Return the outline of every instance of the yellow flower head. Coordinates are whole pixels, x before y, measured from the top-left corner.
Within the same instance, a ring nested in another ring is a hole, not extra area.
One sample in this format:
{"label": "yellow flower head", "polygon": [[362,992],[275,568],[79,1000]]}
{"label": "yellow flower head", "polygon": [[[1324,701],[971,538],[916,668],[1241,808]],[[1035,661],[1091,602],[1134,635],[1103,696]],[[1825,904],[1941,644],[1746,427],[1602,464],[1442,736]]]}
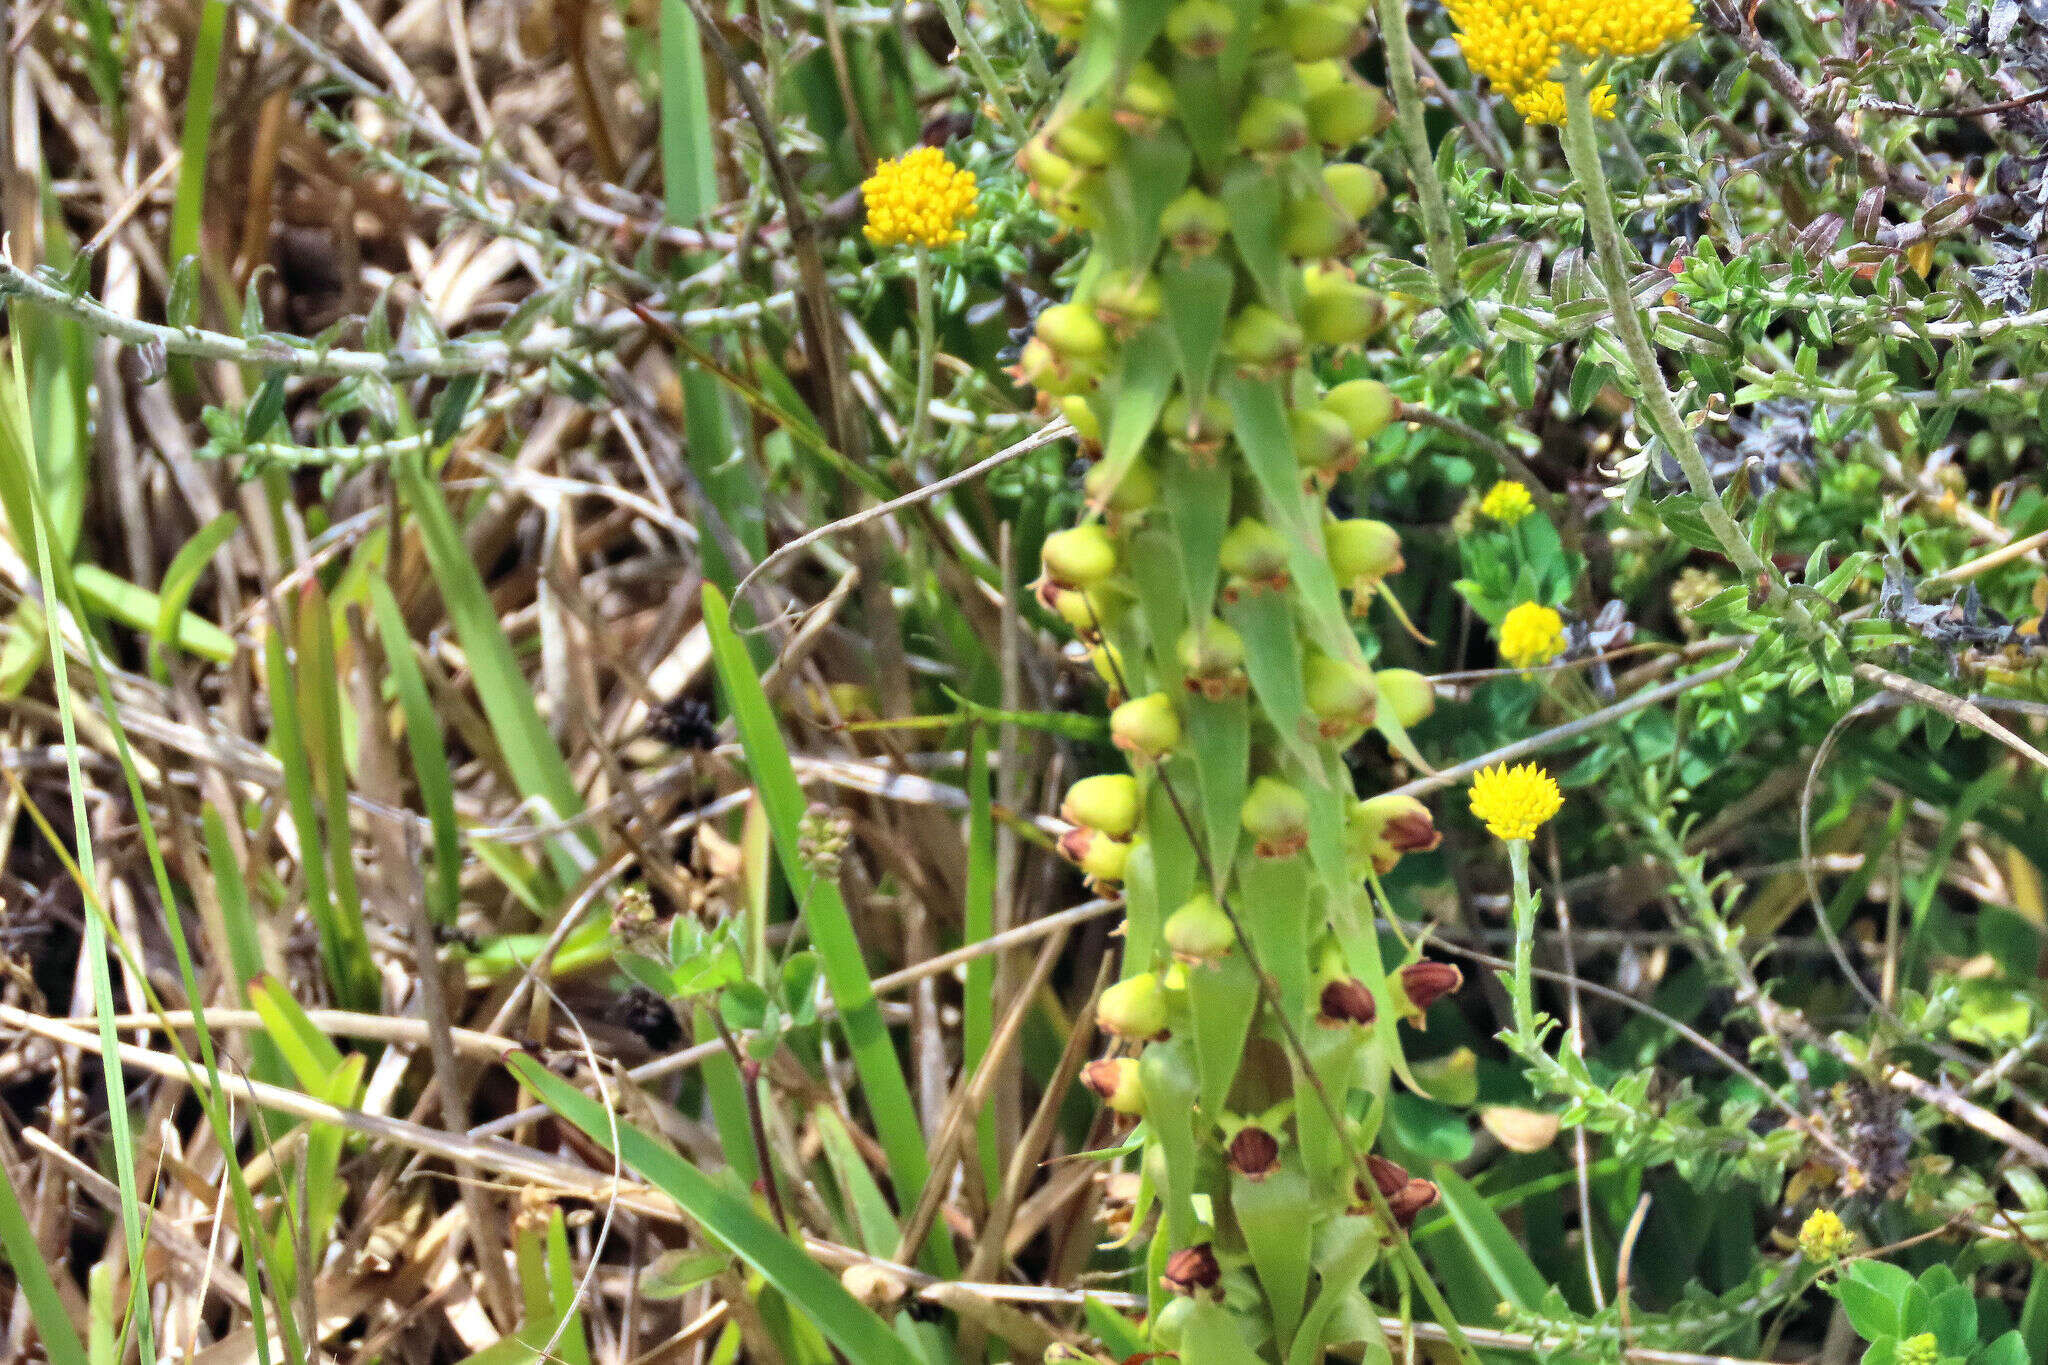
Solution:
{"label": "yellow flower head", "polygon": [[[1647,56],[1690,35],[1696,27],[1690,0],[1446,0],[1447,9],[1460,28],[1460,42],[1468,65],[1506,95],[1524,120],[1540,123],[1562,123],[1565,97],[1556,76],[1560,62]],[[1613,117],[1614,95],[1604,85],[1591,92],[1594,111],[1602,117]]]}
{"label": "yellow flower head", "polygon": [[1555,609],[1529,601],[1512,608],[1503,619],[1499,629],[1499,652],[1503,660],[1513,668],[1525,670],[1550,662],[1563,653],[1566,647],[1562,618]]}
{"label": "yellow flower head", "polygon": [[1564,801],[1556,781],[1544,770],[1530,763],[1511,768],[1503,763],[1482,770],[1475,776],[1470,793],[1470,809],[1494,837],[1506,841],[1531,839],[1538,828],[1560,810]]}
{"label": "yellow flower head", "polygon": [[1936,1365],[1941,1356],[1939,1340],[1933,1332],[1924,1332],[1897,1342],[1893,1358],[1897,1365]]}
{"label": "yellow flower head", "polygon": [[1519,482],[1503,480],[1494,484],[1482,498],[1479,508],[1481,514],[1504,525],[1514,525],[1535,510],[1533,500],[1528,488]]}
{"label": "yellow flower head", "polygon": [[899,158],[882,160],[861,187],[867,213],[865,236],[877,247],[904,245],[943,247],[965,239],[964,223],[975,215],[977,195],[975,174],[952,165],[937,147],[921,146]]}
{"label": "yellow flower head", "polygon": [[1803,1222],[1797,1236],[1797,1244],[1803,1255],[1811,1261],[1824,1262],[1836,1260],[1846,1255],[1855,1247],[1855,1237],[1832,1210],[1818,1209]]}

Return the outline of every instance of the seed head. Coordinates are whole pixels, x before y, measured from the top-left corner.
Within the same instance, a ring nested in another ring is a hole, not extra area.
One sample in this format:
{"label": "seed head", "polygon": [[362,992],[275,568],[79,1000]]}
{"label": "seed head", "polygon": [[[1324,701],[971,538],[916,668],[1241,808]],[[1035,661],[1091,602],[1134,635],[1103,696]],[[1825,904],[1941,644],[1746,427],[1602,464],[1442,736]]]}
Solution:
{"label": "seed head", "polygon": [[1499,650],[1502,660],[1517,670],[1525,670],[1550,662],[1563,654],[1567,646],[1562,617],[1555,609],[1533,602],[1525,602],[1511,609],[1503,619],[1499,629]]}
{"label": "seed head", "polygon": [[1530,763],[1510,769],[1504,762],[1482,770],[1474,779],[1470,797],[1470,809],[1495,837],[1504,841],[1531,839],[1538,828],[1560,810],[1564,801],[1556,781],[1544,770]]}
{"label": "seed head", "polygon": [[1481,514],[1503,525],[1512,526],[1534,511],[1533,499],[1527,487],[1519,482],[1503,480],[1494,484],[1482,498],[1479,509]]}
{"label": "seed head", "polygon": [[952,165],[939,148],[918,147],[902,157],[882,160],[861,187],[867,213],[865,236],[877,247],[909,245],[933,248],[955,244],[965,239],[964,223],[975,215],[977,194],[975,174]]}

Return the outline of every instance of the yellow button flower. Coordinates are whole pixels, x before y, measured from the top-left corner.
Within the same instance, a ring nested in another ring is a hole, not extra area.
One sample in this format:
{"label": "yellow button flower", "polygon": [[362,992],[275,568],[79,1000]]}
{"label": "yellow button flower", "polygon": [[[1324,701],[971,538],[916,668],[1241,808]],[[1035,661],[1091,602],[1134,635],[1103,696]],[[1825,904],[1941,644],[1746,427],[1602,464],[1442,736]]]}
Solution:
{"label": "yellow button flower", "polygon": [[1482,770],[1475,776],[1470,794],[1470,809],[1494,837],[1506,841],[1531,839],[1538,828],[1559,812],[1564,801],[1557,783],[1545,770],[1529,763],[1510,769],[1504,762]]}
{"label": "yellow button flower", "polygon": [[[1691,0],[1446,0],[1446,7],[1460,30],[1460,42],[1468,65],[1502,92],[1526,121],[1561,124],[1564,112],[1563,90],[1556,77],[1560,62],[1647,56],[1690,35],[1696,27]],[[1592,92],[1594,111],[1602,117],[1613,117],[1614,95],[1603,85]]]}
{"label": "yellow button flower", "polygon": [[964,223],[976,214],[977,191],[975,174],[952,165],[938,148],[923,146],[898,158],[882,160],[861,187],[867,214],[865,236],[878,248],[902,245],[941,247],[964,240]]}
{"label": "yellow button flower", "polygon": [[1507,664],[1518,670],[1526,670],[1551,661],[1563,653],[1566,647],[1562,618],[1555,609],[1532,602],[1518,604],[1505,615],[1499,629],[1499,653]]}
{"label": "yellow button flower", "polygon": [[1803,1222],[1797,1236],[1797,1243],[1800,1250],[1810,1261],[1823,1262],[1838,1260],[1854,1249],[1855,1238],[1836,1213],[1827,1209],[1818,1209]]}
{"label": "yellow button flower", "polygon": [[1534,509],[1533,499],[1527,487],[1519,482],[1504,480],[1494,484],[1483,497],[1478,508],[1481,514],[1504,525],[1512,526],[1530,514]]}

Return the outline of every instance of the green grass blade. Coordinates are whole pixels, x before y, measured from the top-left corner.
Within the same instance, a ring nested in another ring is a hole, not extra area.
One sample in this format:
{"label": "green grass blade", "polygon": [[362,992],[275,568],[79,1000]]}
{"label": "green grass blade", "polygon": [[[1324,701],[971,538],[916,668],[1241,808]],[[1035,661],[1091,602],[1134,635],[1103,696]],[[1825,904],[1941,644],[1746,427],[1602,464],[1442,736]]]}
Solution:
{"label": "green grass blade", "polygon": [[618,1122],[605,1108],[525,1055],[510,1060],[511,1069],[535,1094],[671,1198],[710,1235],[727,1246],[797,1307],[853,1365],[916,1365],[914,1356],[878,1317],[855,1300],[835,1277],[798,1246],[759,1217],[744,1199],[722,1187],[647,1134]]}
{"label": "green grass blade", "polygon": [[[498,613],[438,487],[417,456],[400,460],[397,470],[399,485],[417,525],[424,550],[450,620],[469,661],[480,703],[500,745],[504,761],[523,797],[544,804],[548,820],[577,816],[584,807],[569,769],[534,704],[532,690],[503,631]],[[567,885],[578,881],[597,850],[596,837],[585,829],[548,842],[549,856],[559,878]]]}
{"label": "green grass blade", "polygon": [[69,1316],[4,1164],[0,1164],[0,1249],[14,1274],[51,1365],[89,1365],[86,1350]]}
{"label": "green grass blade", "polygon": [[[770,822],[782,868],[796,895],[837,1007],[900,1201],[907,1205],[918,1198],[929,1172],[922,1132],[891,1036],[881,1016],[851,920],[836,884],[815,875],[799,853],[798,831],[807,805],[766,695],[737,634],[732,630],[726,601],[713,585],[705,586],[703,607],[715,666],[738,729],[751,775]],[[929,1259],[952,1273],[954,1258],[945,1234],[935,1227],[926,1249]]]}
{"label": "green grass blade", "polygon": [[[185,633],[185,609],[204,569],[215,553],[240,529],[240,518],[234,511],[224,511],[199,530],[179,551],[166,571],[158,595],[158,614],[152,630],[159,645],[202,652],[195,640],[189,640]],[[159,651],[152,651],[150,668],[159,681],[167,681],[168,674]],[[222,633],[230,651],[228,660],[233,658],[233,641]]]}
{"label": "green grass blade", "polygon": [[428,882],[427,899],[430,918],[437,924],[453,923],[458,907],[462,852],[454,802],[454,787],[441,730],[400,609],[386,581],[374,575],[367,580],[368,593],[388,668],[404,715],[407,742],[422,803],[431,825],[435,866]]}
{"label": "green grass blade", "polygon": [[[985,942],[995,931],[995,833],[986,748],[987,728],[976,724],[969,731],[966,780],[970,803],[967,876],[965,886],[965,915],[963,945]],[[967,963],[962,1009],[962,1075],[975,1075],[992,1037],[994,1009],[994,959],[986,954]],[[1003,1170],[992,1097],[984,1106],[976,1135],[984,1188],[992,1195],[1001,1188]]]}

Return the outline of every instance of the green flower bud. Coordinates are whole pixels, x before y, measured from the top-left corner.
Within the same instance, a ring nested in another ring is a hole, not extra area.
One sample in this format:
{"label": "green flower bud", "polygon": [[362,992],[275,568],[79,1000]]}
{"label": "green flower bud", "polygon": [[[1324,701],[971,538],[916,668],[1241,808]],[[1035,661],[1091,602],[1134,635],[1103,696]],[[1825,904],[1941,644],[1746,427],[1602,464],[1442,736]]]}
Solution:
{"label": "green flower bud", "polygon": [[1164,26],[1168,41],[1189,57],[1204,58],[1217,56],[1225,49],[1236,28],[1235,10],[1223,0],[1180,0],[1168,13]]}
{"label": "green flower bud", "polygon": [[1319,60],[1299,63],[1295,67],[1302,100],[1306,102],[1340,87],[1347,82],[1346,65],[1336,60]]}
{"label": "green flower bud", "polygon": [[1056,194],[1072,188],[1084,175],[1083,169],[1053,150],[1048,139],[1042,136],[1029,140],[1017,154],[1016,164],[1031,181],[1035,190],[1043,194]]}
{"label": "green flower bud", "polygon": [[1372,379],[1355,379],[1338,384],[1325,393],[1320,401],[1320,408],[1343,418],[1359,443],[1369,442],[1389,425],[1398,411],[1399,402],[1384,384]]}
{"label": "green flower bud", "polygon": [[1039,314],[1034,327],[1035,334],[1063,361],[1092,363],[1100,360],[1107,352],[1110,342],[1109,332],[1087,306],[1069,302],[1048,307]]}
{"label": "green flower bud", "polygon": [[1353,467],[1357,461],[1360,446],[1349,425],[1339,416],[1321,407],[1295,409],[1289,416],[1290,432],[1298,464],[1318,474],[1333,475]]}
{"label": "green flower bud", "polygon": [[1061,818],[1073,824],[1090,828],[1114,838],[1127,839],[1135,829],[1140,809],[1139,787],[1135,778],[1125,774],[1101,774],[1080,779],[1069,788],[1059,812]]}
{"label": "green flower bud", "polygon": [[1271,776],[1261,776],[1252,783],[1241,808],[1241,825],[1255,840],[1255,852],[1262,858],[1286,858],[1298,853],[1307,845],[1309,813],[1308,800],[1299,790],[1282,780]]}
{"label": "green flower bud", "polygon": [[1084,450],[1099,446],[1101,442],[1101,423],[1093,405],[1086,396],[1071,393],[1061,398],[1059,404],[1060,412],[1075,429],[1075,438]]}
{"label": "green flower bud", "polygon": [[[1099,591],[1064,588],[1048,583],[1041,588],[1041,600],[1051,607],[1082,641],[1095,641],[1115,617],[1107,604],[1121,599]],[[1105,674],[1104,681],[1114,687],[1116,679]]]}
{"label": "green flower bud", "polygon": [[1324,168],[1322,174],[1325,186],[1341,209],[1355,221],[1369,216],[1384,202],[1386,191],[1384,179],[1371,167],[1355,163],[1335,163]]}
{"label": "green flower bud", "polygon": [[1159,428],[1170,446],[1186,455],[1192,463],[1205,464],[1212,463],[1230,433],[1232,418],[1227,404],[1213,394],[1205,397],[1199,409],[1191,405],[1184,394],[1177,393],[1164,405]]}
{"label": "green flower bud", "polygon": [[1434,687],[1424,675],[1409,669],[1386,669],[1375,673],[1375,680],[1383,704],[1404,729],[1414,726],[1432,714],[1436,703]]}
{"label": "green flower bud", "polygon": [[1093,387],[1099,375],[1099,368],[1072,364],[1064,361],[1042,340],[1034,336],[1027,340],[1021,349],[1018,363],[1010,371],[1020,384],[1037,389],[1040,393],[1057,398],[1081,393]]}
{"label": "green flower bud", "polygon": [[1060,586],[1072,588],[1087,588],[1101,583],[1115,572],[1118,560],[1116,545],[1108,531],[1099,524],[1089,523],[1055,532],[1046,537],[1041,550],[1041,561],[1047,579]]}
{"label": "green flower bud", "polygon": [[1163,309],[1163,293],[1156,279],[1147,274],[1114,270],[1097,282],[1092,302],[1095,315],[1118,340],[1126,340],[1144,326],[1159,317]]}
{"label": "green flower bud", "polygon": [[1120,883],[1123,878],[1131,847],[1128,841],[1117,839],[1085,826],[1076,826],[1062,835],[1058,845],[1060,853],[1079,868],[1091,883],[1100,885]]}
{"label": "green flower bud", "polygon": [[1340,587],[1351,589],[1357,597],[1356,606],[1361,606],[1386,576],[1403,568],[1398,531],[1382,522],[1366,519],[1330,520],[1325,527],[1326,553]]}
{"label": "green flower bud", "polygon": [[1225,591],[1226,600],[1235,600],[1244,585],[1256,585],[1283,591],[1291,581],[1288,569],[1288,545],[1285,539],[1263,522],[1249,516],[1240,519],[1225,535],[1220,545],[1220,564],[1234,582]]}
{"label": "green flower bud", "polygon": [[1344,346],[1363,342],[1379,331],[1386,319],[1386,304],[1376,292],[1330,271],[1313,271],[1305,274],[1305,289],[1300,311],[1302,328],[1309,340],[1319,345]]}
{"label": "green flower bud", "polygon": [[1128,515],[1147,510],[1157,504],[1160,490],[1158,473],[1149,462],[1140,459],[1119,472],[1106,464],[1093,465],[1083,479],[1083,489],[1091,506],[1116,515]]}
{"label": "green flower bud", "polygon": [[1139,1079],[1139,1064],[1135,1058],[1119,1057],[1092,1061],[1081,1069],[1082,1082],[1101,1099],[1105,1107],[1116,1113],[1131,1116],[1142,1116],[1144,1112],[1144,1098]]}
{"label": "green flower bud", "polygon": [[1188,900],[1165,921],[1162,932],[1165,943],[1177,961],[1191,966],[1211,963],[1230,953],[1236,946],[1236,934],[1229,917],[1211,896],[1201,893]]}
{"label": "green flower bud", "polygon": [[1171,697],[1161,691],[1124,702],[1111,712],[1110,725],[1113,744],[1140,761],[1154,761],[1178,748],[1182,737],[1181,725]]}
{"label": "green flower bud", "polygon": [[[1089,648],[1088,655],[1090,664],[1109,690],[1111,702],[1116,703],[1122,697],[1122,689],[1128,676],[1124,668],[1121,653],[1114,644],[1102,640]],[[1089,632],[1083,627],[1075,626],[1077,633],[1086,636]],[[1092,603],[1093,599],[1077,593],[1072,594]]]}
{"label": "green flower bud", "polygon": [[1349,216],[1323,192],[1312,192],[1292,198],[1286,205],[1281,224],[1281,246],[1290,256],[1299,259],[1322,260],[1346,254],[1362,241],[1354,218]]}
{"label": "green flower bud", "polygon": [[1123,1038],[1144,1041],[1156,1039],[1165,1034],[1168,1016],[1167,998],[1159,980],[1152,973],[1144,973],[1130,978],[1106,989],[1097,1001],[1096,1021],[1102,1029]]}
{"label": "green flower bud", "polygon": [[1051,148],[1079,166],[1094,169],[1104,167],[1114,160],[1122,144],[1122,134],[1108,110],[1091,106],[1075,110],[1050,133]]}
{"label": "green flower bud", "polygon": [[1372,672],[1362,664],[1336,658],[1319,651],[1311,651],[1304,662],[1304,693],[1309,709],[1318,719],[1320,733],[1324,738],[1345,743],[1355,740],[1374,721],[1378,698]]}
{"label": "green flower bud", "polygon": [[1347,81],[1310,99],[1306,107],[1307,125],[1310,135],[1326,149],[1340,150],[1353,146],[1385,127],[1389,109],[1386,99],[1379,91]]}
{"label": "green flower bud", "polygon": [[1166,76],[1148,62],[1141,61],[1133,67],[1122,90],[1117,95],[1117,120],[1124,128],[1138,132],[1149,130],[1175,112],[1177,98],[1175,88]]}
{"label": "green flower bud", "polygon": [[1405,852],[1426,852],[1435,849],[1442,840],[1428,808],[1413,796],[1386,793],[1355,804],[1347,818],[1347,853],[1356,862],[1369,865],[1382,877],[1393,870]]}
{"label": "green flower bud", "polygon": [[1161,213],[1160,225],[1163,239],[1185,260],[1205,256],[1216,250],[1229,228],[1229,213],[1218,200],[1196,188],[1190,188],[1168,203]]}
{"label": "green flower bud", "polygon": [[1185,1336],[1190,1320],[1194,1315],[1197,1307],[1195,1299],[1176,1295],[1168,1299],[1149,1325],[1150,1343],[1158,1349],[1170,1353],[1178,1352],[1185,1343]]}
{"label": "green flower bud", "polygon": [[1235,144],[1238,150],[1251,156],[1277,159],[1290,155],[1307,145],[1310,137],[1310,125],[1307,113],[1300,105],[1271,95],[1257,94],[1249,100],[1238,124]]}
{"label": "green flower bud", "polygon": [[1310,62],[1341,56],[1351,48],[1359,34],[1359,21],[1354,11],[1342,5],[1331,3],[1290,4],[1280,19],[1289,52],[1299,62]]}
{"label": "green flower bud", "polygon": [[1262,377],[1274,377],[1294,367],[1299,361],[1303,345],[1303,330],[1262,305],[1252,304],[1242,309],[1230,324],[1225,342],[1225,354],[1237,367]]}
{"label": "green flower bud", "polygon": [[1245,694],[1248,685],[1244,669],[1245,647],[1241,636],[1233,627],[1219,619],[1211,618],[1205,622],[1195,623],[1184,630],[1177,643],[1177,657],[1184,671],[1186,687],[1212,701],[1218,701]]}

